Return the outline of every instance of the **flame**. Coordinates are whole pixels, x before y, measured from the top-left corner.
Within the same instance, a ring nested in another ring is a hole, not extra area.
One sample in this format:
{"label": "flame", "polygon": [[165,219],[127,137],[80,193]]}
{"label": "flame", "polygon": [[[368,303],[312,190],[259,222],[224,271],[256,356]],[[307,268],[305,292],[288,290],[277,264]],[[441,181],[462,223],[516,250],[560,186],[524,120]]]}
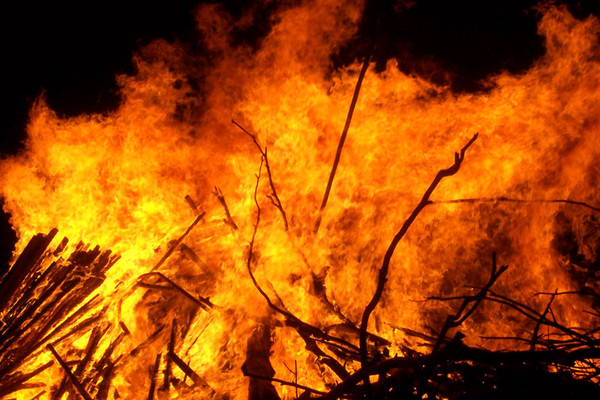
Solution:
{"label": "flame", "polygon": [[[247,397],[247,380],[241,373],[247,342],[258,324],[271,324],[273,340],[271,362],[278,378],[294,381],[288,367],[297,361],[298,383],[322,390],[336,379],[329,371],[321,370],[293,328],[280,326],[249,278],[246,263],[256,216],[253,194],[262,157],[250,138],[230,122],[232,118],[251,131],[268,154],[272,177],[291,227],[287,232],[280,213],[267,196],[272,194],[264,169],[257,196],[262,212],[254,247],[252,267],[261,286],[274,298],[275,293],[294,315],[321,328],[338,326],[341,319],[316,296],[313,275],[321,276],[330,302],[356,324],[375,289],[377,272],[389,242],[439,169],[450,165],[453,154],[476,132],[481,132],[457,176],[442,182],[428,205],[395,252],[383,300],[372,317],[369,330],[390,340],[395,352],[406,338],[396,326],[420,330],[441,324],[449,307],[420,301],[429,296],[464,293],[464,286],[484,284],[493,252],[510,268],[496,288],[526,302],[543,305],[547,299],[534,293],[581,289],[582,282],[574,279],[569,254],[556,245],[558,236],[572,233],[587,263],[598,256],[591,236],[598,225],[597,214],[580,206],[534,202],[540,199],[571,199],[600,205],[598,184],[600,84],[599,21],[593,17],[577,21],[564,7],[545,7],[538,28],[547,52],[527,71],[517,75],[506,72],[488,78],[489,91],[477,94],[454,94],[450,89],[401,72],[391,60],[384,72],[367,71],[321,228],[315,236],[312,232],[360,65],[331,71],[329,56],[356,32],[364,5],[321,0],[281,9],[273,18],[273,26],[258,50],[231,43],[232,30],[248,21],[235,21],[216,5],[199,6],[196,20],[212,59],[195,59],[182,44],[157,40],[136,54],[137,75],[118,77],[123,102],[113,113],[61,118],[40,97],[32,107],[24,151],[0,163],[0,189],[18,237],[17,254],[32,235],[56,227],[72,241],[94,242],[123,256],[99,290],[105,298],[111,341],[118,337],[120,320],[132,333],[120,342],[125,355],[157,331],[168,338],[172,320],[192,315],[187,334],[177,344],[177,352],[205,381],[191,390],[178,389],[170,398],[193,398],[199,391],[206,396],[239,399]],[[209,298],[216,308],[206,313],[184,298],[136,288],[135,283],[152,268],[198,214],[186,204],[186,194],[207,214],[159,270],[191,293]],[[142,355],[122,358],[113,386],[123,399],[146,398],[150,380],[148,369],[165,347],[164,340],[149,341]],[[463,328],[472,344],[495,346],[479,336],[517,336],[516,328],[499,307],[489,305]],[[560,318],[574,325],[586,323],[581,301],[560,299]],[[443,200],[497,198],[531,200],[526,203],[477,201],[447,204]],[[50,386],[61,382],[62,371],[53,367],[41,376]],[[214,186],[222,192],[238,230],[231,228]],[[67,349],[85,349],[88,335],[63,344]],[[281,397],[294,398],[294,388],[279,387]],[[18,398],[30,398],[32,391],[23,390]],[[174,367],[173,375],[183,381],[183,373]],[[51,359],[47,354],[35,361],[41,364]],[[104,340],[99,355],[111,343]]]}

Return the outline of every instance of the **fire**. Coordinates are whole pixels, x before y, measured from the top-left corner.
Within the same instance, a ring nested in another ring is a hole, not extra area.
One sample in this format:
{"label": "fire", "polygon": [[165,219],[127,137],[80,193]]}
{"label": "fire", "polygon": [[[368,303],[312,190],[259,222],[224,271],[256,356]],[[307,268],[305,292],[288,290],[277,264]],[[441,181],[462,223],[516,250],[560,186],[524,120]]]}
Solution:
{"label": "fire", "polygon": [[[253,248],[252,270],[260,286],[298,319],[358,343],[357,332],[343,330],[340,312],[356,325],[375,290],[377,274],[389,242],[419,200],[438,170],[452,164],[452,156],[477,132],[481,132],[456,176],[443,181],[394,253],[383,298],[370,320],[369,331],[390,341],[391,354],[398,354],[407,337],[399,327],[422,331],[441,325],[450,305],[421,301],[429,296],[462,294],[467,286],[484,285],[494,251],[500,262],[511,266],[494,290],[543,307],[547,299],[534,293],[578,290],[594,281],[574,278],[573,271],[597,259],[597,212],[573,204],[537,202],[537,200],[568,199],[599,205],[598,181],[600,85],[599,21],[592,17],[578,21],[562,7],[544,7],[538,33],[545,39],[546,54],[520,76],[505,72],[489,78],[489,92],[455,95],[450,89],[401,72],[391,60],[384,72],[367,71],[329,200],[318,233],[312,232],[361,63],[331,73],[329,55],[357,31],[363,5],[321,0],[279,10],[273,28],[258,50],[232,45],[229,36],[237,23],[215,5],[200,6],[197,13],[198,27],[214,56],[211,65],[199,65],[182,44],[157,40],[136,54],[137,75],[118,77],[123,102],[114,113],[61,118],[40,98],[32,107],[24,151],[0,163],[0,193],[20,239],[14,254],[21,252],[32,235],[56,228],[73,243],[83,240],[122,255],[98,291],[104,300],[107,335],[99,342],[99,355],[122,333],[121,322],[131,333],[118,341],[120,358],[108,398],[147,398],[157,354],[165,354],[174,325],[175,353],[200,376],[194,388],[182,384],[163,393],[164,398],[247,398],[248,379],[241,374],[249,339],[263,328],[273,340],[270,358],[276,377],[323,391],[339,380],[330,370],[320,365],[296,331],[272,312],[250,279],[246,264],[256,222],[255,185],[261,213]],[[503,346],[480,336],[518,336],[519,329],[500,306],[490,304],[461,328],[469,344],[491,347]],[[201,212],[206,213],[157,271],[194,296],[206,297],[215,307],[203,309],[175,290],[152,290],[148,285],[169,286],[163,278],[148,273]],[[584,325],[590,318],[580,310],[590,307],[581,300],[557,298],[555,312],[570,325]],[[272,190],[260,153],[251,138],[230,122],[232,118],[253,135],[268,155],[272,178],[290,229],[272,200]],[[90,332],[61,341],[58,351],[75,360],[88,344]],[[40,375],[48,393],[64,378],[58,364]],[[574,268],[573,255],[557,244],[566,234],[579,249],[580,265]],[[47,351],[26,365],[28,372],[52,359]],[[521,199],[527,202],[489,201],[446,203],[448,199]],[[295,398],[295,387],[276,387],[282,398]],[[14,393],[20,400],[34,397],[39,387]],[[156,332],[141,354],[127,355]],[[180,368],[172,368],[173,377],[183,382],[185,375]],[[214,189],[227,201],[227,213]],[[162,372],[168,360],[163,356],[158,365]]]}

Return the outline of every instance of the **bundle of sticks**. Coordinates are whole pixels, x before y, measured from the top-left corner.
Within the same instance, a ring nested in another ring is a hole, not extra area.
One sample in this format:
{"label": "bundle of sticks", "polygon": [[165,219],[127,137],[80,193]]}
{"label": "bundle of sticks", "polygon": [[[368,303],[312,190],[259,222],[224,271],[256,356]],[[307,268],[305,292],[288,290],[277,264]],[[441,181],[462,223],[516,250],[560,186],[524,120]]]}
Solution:
{"label": "bundle of sticks", "polygon": [[[120,257],[108,251],[101,251],[99,247],[91,248],[83,243],[78,243],[67,258],[62,257],[69,240],[65,237],[54,250],[49,247],[57,232],[55,228],[47,234],[38,234],[33,237],[0,282],[0,377],[0,398],[23,389],[47,386],[42,382],[35,382],[35,377],[53,365],[53,359],[39,366],[38,357],[42,352],[53,351],[56,344],[68,337],[88,331],[103,318],[103,311],[100,307],[102,300],[98,295],[91,296],[105,279],[105,274]],[[57,361],[62,362],[59,355]],[[38,395],[44,394],[44,389]]]}

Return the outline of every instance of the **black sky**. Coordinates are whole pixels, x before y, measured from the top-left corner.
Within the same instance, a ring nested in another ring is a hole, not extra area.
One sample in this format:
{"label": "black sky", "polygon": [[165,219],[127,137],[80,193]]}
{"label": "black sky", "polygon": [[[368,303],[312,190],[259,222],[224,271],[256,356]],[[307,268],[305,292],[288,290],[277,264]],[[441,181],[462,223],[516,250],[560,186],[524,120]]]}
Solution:
{"label": "black sky", "polygon": [[[1,91],[3,110],[0,120],[0,155],[16,154],[23,142],[28,111],[33,101],[44,91],[50,107],[61,115],[71,116],[84,113],[109,111],[117,106],[119,101],[115,79],[116,74],[133,73],[132,54],[153,39],[196,41],[193,13],[196,1],[180,0],[165,2],[128,1],[126,5],[109,2],[81,2],[77,5],[52,2],[40,5],[24,4],[3,10],[5,23],[0,26],[2,61],[5,72]],[[536,1],[487,0],[483,1],[407,1],[377,0],[375,10],[380,16],[374,30],[372,24],[366,26],[357,38],[339,51],[331,60],[334,66],[348,63],[360,55],[361,46],[373,40],[377,42],[375,60],[381,67],[389,57],[398,57],[400,68],[437,82],[450,84],[456,91],[473,91],[486,90],[480,83],[486,75],[503,70],[518,72],[527,69],[535,59],[543,54],[542,40],[536,35],[537,14],[532,8]],[[273,2],[267,5],[254,1],[221,1],[234,15],[252,7],[256,23],[245,32],[238,32],[238,37],[258,45],[269,29],[269,14],[275,8]],[[4,269],[14,242],[5,214],[0,214],[0,272]],[[600,2],[592,0],[567,2],[575,17],[583,18],[591,12],[600,16]],[[282,2],[293,6],[294,0]],[[408,9],[400,4],[413,4]]]}

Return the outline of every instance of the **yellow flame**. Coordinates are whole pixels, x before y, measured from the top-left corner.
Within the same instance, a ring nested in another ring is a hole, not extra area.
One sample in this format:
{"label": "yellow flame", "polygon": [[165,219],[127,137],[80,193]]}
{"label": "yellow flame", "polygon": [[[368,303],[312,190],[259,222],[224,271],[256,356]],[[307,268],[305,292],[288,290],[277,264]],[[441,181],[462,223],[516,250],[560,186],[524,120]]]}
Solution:
{"label": "yellow flame", "polygon": [[[207,396],[230,393],[232,399],[245,398],[247,382],[239,370],[245,359],[246,343],[257,323],[274,317],[248,277],[245,263],[256,214],[253,197],[260,157],[250,138],[229,122],[234,118],[254,134],[268,153],[274,182],[291,224],[286,234],[280,214],[266,196],[272,194],[264,170],[259,187],[261,214],[252,266],[262,287],[274,298],[276,292],[291,312],[321,329],[341,322],[314,293],[312,273],[323,272],[328,299],[356,324],[374,290],[377,270],[390,240],[440,168],[451,165],[454,155],[475,132],[480,132],[458,175],[441,183],[432,200],[471,198],[574,199],[600,205],[597,187],[599,177],[600,73],[597,19],[576,20],[563,8],[546,8],[538,30],[545,39],[546,53],[524,74],[502,73],[489,79],[488,93],[456,95],[449,89],[400,72],[392,60],[381,74],[368,69],[320,232],[311,234],[360,66],[356,64],[329,75],[329,54],[356,31],[362,7],[333,1],[308,1],[277,14],[273,28],[258,51],[229,45],[231,18],[213,5],[198,9],[198,26],[218,60],[209,67],[190,63],[179,44],[155,41],[136,56],[137,75],[119,77],[122,97],[120,108],[108,114],[61,118],[40,98],[32,107],[24,151],[0,163],[0,189],[20,239],[16,252],[21,251],[30,235],[56,227],[73,242],[80,240],[97,244],[123,255],[101,289],[111,306],[107,314],[113,340],[119,333],[117,323],[123,320],[133,333],[121,345],[125,355],[163,325],[167,339],[172,319],[189,314],[194,305],[184,298],[135,288],[132,284],[152,267],[196,216],[184,199],[187,194],[208,214],[184,242],[198,258],[195,262],[180,249],[159,269],[191,293],[208,297],[217,307],[209,312],[197,311],[185,338],[177,344],[177,352],[208,384],[198,389]],[[543,304],[548,299],[530,297],[537,292],[578,288],[552,246],[558,230],[554,215],[560,210],[571,219],[579,241],[584,236],[585,224],[597,221],[587,210],[557,204],[460,203],[432,205],[426,208],[396,251],[382,303],[376,310],[369,329],[398,345],[405,337],[394,326],[420,330],[442,323],[448,306],[419,302],[429,295],[465,293],[464,285],[481,285],[488,276],[492,251],[512,269],[497,283],[497,290],[519,299]],[[298,363],[298,382],[321,390],[336,377],[317,368],[313,357],[291,327],[275,328],[272,361],[278,377],[294,381],[286,367]],[[149,385],[148,367],[165,348],[165,341],[156,340],[137,359],[123,358],[114,386],[122,398],[146,398]],[[464,326],[470,340],[480,344],[478,335],[510,336],[513,329],[500,308],[486,305],[486,315]],[[573,325],[587,321],[578,304],[561,303],[561,317]],[[212,192],[215,185],[222,189],[238,231],[225,224],[225,211]],[[203,97],[187,82],[201,70],[204,75]],[[170,398],[192,398],[192,393],[182,389]],[[282,387],[279,393],[293,399],[294,389]],[[60,371],[53,370],[52,384],[60,383]],[[81,350],[86,341],[64,344]],[[183,372],[175,368],[173,374],[183,381]]]}

